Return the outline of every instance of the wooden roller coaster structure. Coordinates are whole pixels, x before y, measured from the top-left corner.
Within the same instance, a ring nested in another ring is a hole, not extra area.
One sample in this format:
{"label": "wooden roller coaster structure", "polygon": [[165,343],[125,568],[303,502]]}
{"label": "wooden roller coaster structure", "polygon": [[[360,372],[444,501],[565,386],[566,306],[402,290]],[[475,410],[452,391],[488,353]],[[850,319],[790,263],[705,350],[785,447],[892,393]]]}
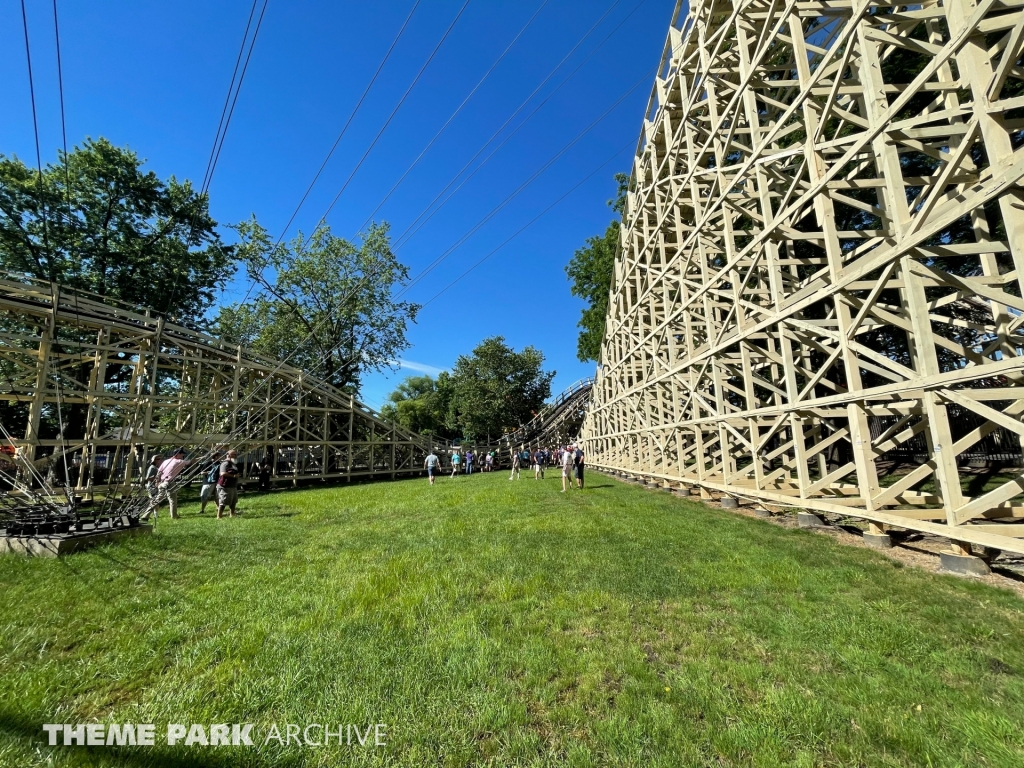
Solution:
{"label": "wooden roller coaster structure", "polygon": [[888,526],[947,537],[957,554],[969,554],[973,545],[1024,553],[1024,474],[1021,469],[1024,403],[1024,189],[1024,3],[1019,0],[948,0],[906,4],[859,0],[692,0],[685,19],[677,5],[635,156],[601,359],[582,435],[591,467],[634,474],[668,486],[863,519],[875,535]]}
{"label": "wooden roller coaster structure", "polygon": [[[84,498],[130,492],[150,458],[179,445],[198,452],[225,443],[239,451],[244,475],[250,463],[269,462],[275,483],[332,480],[351,481],[372,477],[393,478],[421,473],[423,458],[438,442],[391,424],[348,394],[300,370],[143,311],[63,287],[7,275],[0,278],[0,409],[7,453],[0,455],[0,468],[24,475],[36,470],[36,487],[67,488]],[[23,490],[32,490],[32,477],[23,477]],[[12,445],[23,462],[17,464],[9,453]]]}

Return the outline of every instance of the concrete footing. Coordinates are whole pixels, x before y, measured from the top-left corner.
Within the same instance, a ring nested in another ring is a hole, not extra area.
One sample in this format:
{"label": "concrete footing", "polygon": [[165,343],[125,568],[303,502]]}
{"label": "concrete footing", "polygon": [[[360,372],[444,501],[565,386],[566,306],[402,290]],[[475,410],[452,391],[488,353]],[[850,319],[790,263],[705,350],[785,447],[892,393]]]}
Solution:
{"label": "concrete footing", "polygon": [[886,534],[878,534],[866,532],[862,536],[863,542],[868,546],[877,549],[891,549],[893,545],[890,536]]}
{"label": "concrete footing", "polygon": [[810,528],[827,527],[827,525],[822,517],[816,514],[805,512],[799,512],[797,515],[798,526],[802,528]]}
{"label": "concrete footing", "polygon": [[762,507],[755,507],[753,511],[756,518],[766,519],[771,517],[771,513],[769,510]]}
{"label": "concrete footing", "polygon": [[959,575],[983,576],[991,574],[990,566],[981,558],[971,555],[963,555],[950,552],[940,552],[940,565],[942,570]]}
{"label": "concrete footing", "polygon": [[739,504],[735,498],[727,496],[723,496],[719,501],[720,504],[723,509],[734,509],[738,508]]}
{"label": "concrete footing", "polygon": [[673,490],[674,494],[680,497],[687,497],[691,495],[690,488],[677,488]]}
{"label": "concrete footing", "polygon": [[141,525],[130,527],[120,528],[75,536],[63,535],[28,537],[0,536],[0,554],[18,554],[33,557],[59,557],[100,544],[114,541],[128,537],[151,534],[153,529],[152,525]]}

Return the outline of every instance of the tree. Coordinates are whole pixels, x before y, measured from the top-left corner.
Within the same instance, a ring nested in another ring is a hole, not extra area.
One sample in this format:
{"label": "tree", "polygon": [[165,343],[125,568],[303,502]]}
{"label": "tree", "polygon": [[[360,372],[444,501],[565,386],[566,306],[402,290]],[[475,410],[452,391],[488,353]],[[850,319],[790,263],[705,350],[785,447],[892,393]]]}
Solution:
{"label": "tree", "polygon": [[371,226],[359,246],[331,234],[329,227],[319,227],[306,242],[301,232],[290,244],[273,244],[267,231],[252,219],[236,226],[240,236],[239,254],[260,291],[250,303],[222,307],[215,324],[218,332],[226,341],[243,345],[307,371],[351,393],[357,393],[362,372],[385,368],[409,345],[405,336],[409,322],[414,322],[419,306],[391,298],[394,287],[406,284],[409,269],[398,262],[391,250],[387,224]]}
{"label": "tree", "polygon": [[[617,218],[609,224],[604,234],[588,238],[584,247],[577,250],[565,269],[572,283],[571,293],[587,302],[578,325],[581,329],[577,345],[577,357],[582,361],[598,361],[604,335],[609,293],[614,272],[614,263],[620,235],[620,223]],[[629,181],[627,174],[619,173],[614,176],[618,186],[615,199],[608,201],[608,205],[621,217],[624,211]]]}
{"label": "tree", "polygon": [[[407,377],[388,397],[388,402],[381,408],[381,413],[384,418],[404,428],[418,433],[436,435],[440,437],[456,437],[446,428],[444,421],[448,403],[443,398],[444,388],[439,389],[436,381],[429,375]],[[447,379],[447,372],[440,375]]]}
{"label": "tree", "polygon": [[497,336],[483,340],[468,356],[459,356],[450,377],[439,376],[438,387],[447,402],[446,425],[470,439],[501,435],[530,420],[551,393],[551,382],[556,373],[541,370],[545,356],[531,345],[517,353],[506,344],[503,337]]}
{"label": "tree", "polygon": [[0,156],[0,268],[63,284],[152,309],[190,324],[201,318],[233,272],[233,248],[222,243],[216,231],[217,223],[209,216],[208,197],[195,191],[189,181],[180,182],[173,176],[166,182],[142,168],[144,162],[133,152],[102,139],[88,140],[45,168],[42,175],[16,157]]}

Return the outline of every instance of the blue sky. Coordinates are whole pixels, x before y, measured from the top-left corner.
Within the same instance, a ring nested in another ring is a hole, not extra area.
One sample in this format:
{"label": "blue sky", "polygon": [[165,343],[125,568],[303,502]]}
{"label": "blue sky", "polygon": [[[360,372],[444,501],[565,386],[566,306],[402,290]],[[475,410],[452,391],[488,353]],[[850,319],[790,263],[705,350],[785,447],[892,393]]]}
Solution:
{"label": "blue sky", "polygon": [[[603,15],[603,20],[477,161],[481,161],[542,102],[547,101],[397,253],[415,277],[454,245],[592,123],[601,118],[584,136],[407,292],[408,299],[425,305],[397,371],[366,376],[361,398],[376,408],[406,375],[443,370],[487,336],[502,334],[517,350],[531,343],[545,353],[556,391],[593,372],[593,366],[576,361],[576,324],[582,304],[571,296],[563,267],[587,237],[603,232],[612,216],[605,203],[614,193],[613,172],[628,171],[674,4],[672,0],[471,0],[452,31],[327,218],[334,234],[352,238],[391,188],[539,8],[535,19],[374,218],[389,221],[396,239]],[[151,2],[58,0],[68,145],[99,135],[135,150],[158,175],[202,180],[252,0]],[[255,215],[276,237],[284,227],[410,10],[414,2],[270,2],[210,189],[213,215],[223,225]],[[465,1],[424,0],[290,230],[315,226]],[[35,152],[19,0],[0,0],[0,74],[7,89],[0,129],[0,152],[34,164]],[[27,0],[43,162],[54,160],[61,140],[52,3]],[[454,285],[449,285],[575,186],[565,199]],[[241,299],[248,283],[237,278],[221,300]],[[554,90],[623,20],[627,19],[560,89]]]}

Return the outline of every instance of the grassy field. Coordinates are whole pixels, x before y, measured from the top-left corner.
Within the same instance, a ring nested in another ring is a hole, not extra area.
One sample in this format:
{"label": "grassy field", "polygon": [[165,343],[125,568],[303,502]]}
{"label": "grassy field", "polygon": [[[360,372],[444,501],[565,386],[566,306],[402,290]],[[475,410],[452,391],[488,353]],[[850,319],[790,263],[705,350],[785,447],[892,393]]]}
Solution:
{"label": "grassy field", "polygon": [[[427,766],[1024,766],[1024,601],[986,585],[905,568],[875,553],[590,475],[588,490],[561,495],[558,479],[510,481],[498,472],[429,485],[420,480],[244,497],[244,517],[215,521],[186,505],[182,521],[159,520],[158,534],[55,561],[0,558],[0,765],[311,766],[366,765]],[[156,723],[157,747],[47,748],[42,723]],[[386,723],[386,747],[263,744],[271,725]],[[254,747],[166,746],[166,723],[253,723]]]}

